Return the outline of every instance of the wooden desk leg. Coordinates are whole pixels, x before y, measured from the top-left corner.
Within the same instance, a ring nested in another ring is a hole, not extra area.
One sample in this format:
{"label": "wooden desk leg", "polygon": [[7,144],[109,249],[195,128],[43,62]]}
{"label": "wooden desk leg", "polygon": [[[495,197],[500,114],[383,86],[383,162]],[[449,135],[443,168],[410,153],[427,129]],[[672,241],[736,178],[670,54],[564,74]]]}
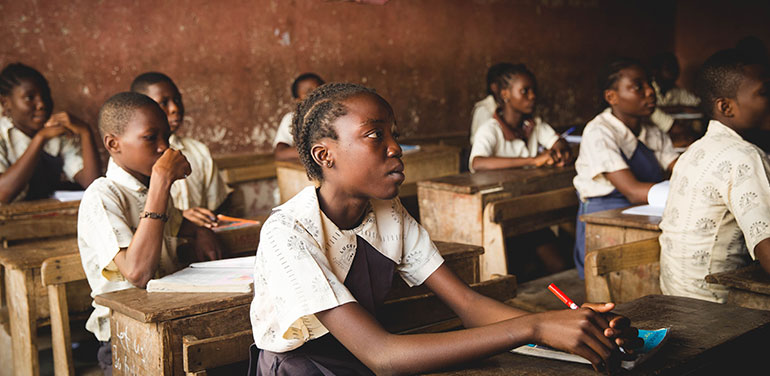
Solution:
{"label": "wooden desk leg", "polygon": [[33,295],[34,291],[32,270],[6,269],[5,272],[12,343],[14,375],[37,376],[39,372],[38,352],[37,341],[36,303]]}

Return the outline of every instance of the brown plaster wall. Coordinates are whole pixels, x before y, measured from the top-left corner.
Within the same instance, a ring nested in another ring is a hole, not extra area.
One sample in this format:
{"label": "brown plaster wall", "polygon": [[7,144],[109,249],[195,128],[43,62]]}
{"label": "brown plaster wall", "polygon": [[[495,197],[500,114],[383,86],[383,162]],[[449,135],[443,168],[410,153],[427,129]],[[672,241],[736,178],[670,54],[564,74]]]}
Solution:
{"label": "brown plaster wall", "polygon": [[680,0],[677,7],[675,29],[674,46],[681,68],[679,84],[688,88],[692,88],[695,74],[698,68],[710,55],[722,49],[735,47],[736,43],[744,37],[752,35],[762,40],[766,46],[770,46],[770,2],[750,0],[733,0],[729,1],[709,0]]}
{"label": "brown plaster wall", "polygon": [[94,124],[99,107],[108,96],[127,89],[133,76],[152,69],[170,74],[183,92],[187,115],[181,132],[206,142],[215,154],[268,149],[279,120],[292,106],[288,87],[293,77],[304,71],[315,71],[330,81],[355,81],[374,87],[392,103],[405,136],[436,136],[468,132],[472,104],[485,95],[484,76],[488,65],[503,60],[524,62],[536,73],[540,86],[540,113],[556,127],[585,123],[597,112],[595,75],[600,64],[613,53],[643,58],[663,49],[673,49],[675,7],[670,1],[550,0],[391,0],[385,7],[316,0],[180,0],[158,1],[33,0],[0,2],[0,24],[4,33],[0,47],[0,65],[19,60],[38,68],[50,81],[57,110],[66,109]]}

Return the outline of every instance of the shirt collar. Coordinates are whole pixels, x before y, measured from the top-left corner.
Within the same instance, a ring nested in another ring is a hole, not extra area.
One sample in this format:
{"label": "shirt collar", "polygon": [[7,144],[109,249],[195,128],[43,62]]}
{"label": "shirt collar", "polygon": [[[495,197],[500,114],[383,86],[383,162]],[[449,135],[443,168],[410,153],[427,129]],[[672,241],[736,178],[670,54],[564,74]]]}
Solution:
{"label": "shirt collar", "polygon": [[169,137],[169,146],[173,149],[178,150],[182,150],[184,149],[184,145],[182,142],[181,137],[177,136],[174,132]]}
{"label": "shirt collar", "polygon": [[4,138],[10,141],[11,137],[11,132],[15,130],[15,133],[18,133],[18,136],[28,140],[32,139],[24,133],[14,127],[12,120],[9,117],[3,116],[0,119],[0,132],[4,132]]}
{"label": "shirt collar", "polygon": [[716,120],[711,120],[708,125],[706,134],[710,136],[719,135],[725,135],[743,140],[743,137],[731,128]]}
{"label": "shirt collar", "polygon": [[147,192],[147,187],[128,172],[114,162],[110,156],[107,169],[105,176],[109,179],[120,185],[124,186],[132,190],[140,192]]}

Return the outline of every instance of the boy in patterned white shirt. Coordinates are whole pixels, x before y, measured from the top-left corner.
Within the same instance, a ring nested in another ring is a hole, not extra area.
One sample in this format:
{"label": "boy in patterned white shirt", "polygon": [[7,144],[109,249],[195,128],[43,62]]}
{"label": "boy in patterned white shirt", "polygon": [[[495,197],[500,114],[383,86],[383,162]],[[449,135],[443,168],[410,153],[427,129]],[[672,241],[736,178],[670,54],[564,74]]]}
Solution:
{"label": "boy in patterned white shirt", "polygon": [[[149,97],[136,93],[120,93],[110,98],[103,106],[99,114],[99,129],[110,158],[106,175],[94,181],[85,192],[80,205],[78,220],[78,244],[82,262],[93,295],[135,287],[144,288],[149,280],[179,270],[180,264],[177,249],[177,237],[190,237],[194,254],[191,258],[198,260],[217,259],[221,255],[213,233],[209,228],[195,226],[182,219],[181,213],[173,206],[170,194],[171,184],[191,173],[190,165],[180,151],[169,148],[168,139],[170,131],[166,117],[161,108]],[[93,303],[95,309],[86,324],[86,328],[93,333],[102,344],[97,357],[105,374],[111,374],[112,364],[110,338],[109,308]]]}
{"label": "boy in patterned white shirt", "polygon": [[736,50],[724,50],[715,54],[705,62],[697,78],[697,90],[703,101],[704,111],[712,118],[705,136],[691,145],[680,158],[673,171],[669,196],[661,224],[661,289],[664,294],[686,296],[724,303],[728,294],[725,286],[707,283],[704,278],[708,274],[732,270],[748,264],[753,259],[759,261],[765,271],[770,272],[770,162],[765,152],[749,141],[756,133],[770,129],[770,70],[767,65],[757,62]]}

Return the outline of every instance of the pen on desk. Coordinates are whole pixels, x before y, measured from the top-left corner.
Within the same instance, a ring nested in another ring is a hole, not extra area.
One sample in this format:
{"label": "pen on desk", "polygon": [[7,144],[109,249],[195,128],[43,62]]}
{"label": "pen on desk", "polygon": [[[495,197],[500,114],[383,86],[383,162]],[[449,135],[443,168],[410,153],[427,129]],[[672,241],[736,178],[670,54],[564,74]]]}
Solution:
{"label": "pen on desk", "polygon": [[576,127],[574,126],[572,127],[571,127],[564,132],[562,133],[560,137],[564,137],[571,134],[571,133],[575,131]]}
{"label": "pen on desk", "polygon": [[579,308],[577,304],[575,303],[554,284],[552,282],[548,287],[549,290],[554,294],[564,303],[571,309],[575,309]]}

